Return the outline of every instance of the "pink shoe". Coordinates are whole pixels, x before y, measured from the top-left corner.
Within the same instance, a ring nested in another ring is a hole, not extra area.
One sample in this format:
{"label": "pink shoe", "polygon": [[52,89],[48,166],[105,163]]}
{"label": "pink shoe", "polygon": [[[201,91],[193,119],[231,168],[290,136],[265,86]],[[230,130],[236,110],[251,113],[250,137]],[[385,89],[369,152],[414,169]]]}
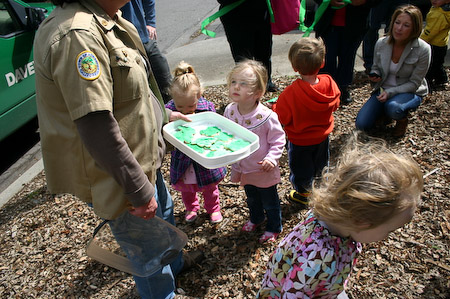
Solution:
{"label": "pink shoe", "polygon": [[212,224],[213,222],[213,224],[221,222],[223,219],[222,215],[220,211],[216,212],[214,212],[210,214],[210,220]]}
{"label": "pink shoe", "polygon": [[259,225],[258,223],[258,225],[253,223],[249,220],[242,228],[242,231],[249,232],[253,232]]}
{"label": "pink shoe", "polygon": [[275,243],[277,238],[279,234],[277,233],[276,233],[265,231],[263,235],[259,238],[259,243]]}
{"label": "pink shoe", "polygon": [[197,212],[193,211],[186,211],[185,220],[190,223],[190,222],[194,222],[196,220],[197,216]]}

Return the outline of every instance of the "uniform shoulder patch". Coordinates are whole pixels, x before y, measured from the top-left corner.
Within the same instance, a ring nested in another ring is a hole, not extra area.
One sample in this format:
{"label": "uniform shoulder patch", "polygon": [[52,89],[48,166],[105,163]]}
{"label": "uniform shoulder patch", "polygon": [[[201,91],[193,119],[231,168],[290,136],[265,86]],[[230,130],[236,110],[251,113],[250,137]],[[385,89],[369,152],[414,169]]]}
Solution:
{"label": "uniform shoulder patch", "polygon": [[82,52],[77,56],[76,63],[76,65],[78,72],[80,76],[81,77],[86,80],[93,80],[97,79],[100,75],[100,66],[98,60],[96,56],[93,52],[87,50]]}

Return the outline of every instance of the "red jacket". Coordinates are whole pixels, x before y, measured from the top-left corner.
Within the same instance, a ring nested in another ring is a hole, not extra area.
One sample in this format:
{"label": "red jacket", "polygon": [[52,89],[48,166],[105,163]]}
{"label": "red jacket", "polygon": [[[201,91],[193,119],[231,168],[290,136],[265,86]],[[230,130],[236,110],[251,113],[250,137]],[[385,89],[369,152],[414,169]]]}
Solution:
{"label": "red jacket", "polygon": [[334,126],[334,119],[332,114],[339,106],[340,91],[334,80],[327,74],[318,75],[319,83],[313,86],[299,78],[295,81],[282,92],[273,108],[278,115],[279,119],[283,126],[289,141],[295,145],[303,146],[319,144],[330,134]]}

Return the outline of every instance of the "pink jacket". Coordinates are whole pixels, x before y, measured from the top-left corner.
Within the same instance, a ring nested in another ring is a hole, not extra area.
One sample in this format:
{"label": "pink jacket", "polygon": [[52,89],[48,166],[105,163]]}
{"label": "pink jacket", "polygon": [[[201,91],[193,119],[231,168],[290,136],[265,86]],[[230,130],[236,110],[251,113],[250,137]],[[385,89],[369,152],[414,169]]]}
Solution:
{"label": "pink jacket", "polygon": [[[257,108],[249,114],[241,115],[237,108],[237,103],[231,103],[225,108],[224,116],[233,121],[248,129],[259,136],[259,149],[246,158],[232,165],[232,175],[237,172],[243,175],[253,174],[257,177],[265,177],[260,183],[257,187],[263,188],[273,186],[281,181],[278,162],[283,152],[286,140],[284,131],[278,119],[277,114],[270,109],[259,103]],[[276,166],[271,173],[266,173],[261,170],[261,165],[257,163],[265,159],[269,160]]]}

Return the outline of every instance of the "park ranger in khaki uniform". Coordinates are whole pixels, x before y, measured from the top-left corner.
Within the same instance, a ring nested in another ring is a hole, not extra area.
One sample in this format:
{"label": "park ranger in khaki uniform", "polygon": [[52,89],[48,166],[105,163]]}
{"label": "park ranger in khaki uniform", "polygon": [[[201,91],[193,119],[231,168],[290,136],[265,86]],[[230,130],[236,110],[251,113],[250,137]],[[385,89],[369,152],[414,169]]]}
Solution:
{"label": "park ranger in khaki uniform", "polygon": [[[41,25],[35,38],[34,53],[36,73],[36,89],[42,151],[48,188],[51,193],[70,193],[91,204],[98,217],[109,219],[111,228],[118,242],[136,242],[129,239],[123,240],[117,236],[127,233],[127,227],[137,222],[151,235],[153,227],[145,227],[146,220],[157,214],[173,224],[173,204],[159,170],[164,154],[165,148],[161,132],[163,121],[188,118],[179,113],[166,111],[161,104],[161,97],[148,63],[145,52],[135,27],[121,17],[120,9],[128,0],[53,0],[57,7]],[[143,298],[172,298],[174,294],[174,277],[184,264],[181,254],[177,260],[152,276],[142,278],[135,277],[137,289]]]}

